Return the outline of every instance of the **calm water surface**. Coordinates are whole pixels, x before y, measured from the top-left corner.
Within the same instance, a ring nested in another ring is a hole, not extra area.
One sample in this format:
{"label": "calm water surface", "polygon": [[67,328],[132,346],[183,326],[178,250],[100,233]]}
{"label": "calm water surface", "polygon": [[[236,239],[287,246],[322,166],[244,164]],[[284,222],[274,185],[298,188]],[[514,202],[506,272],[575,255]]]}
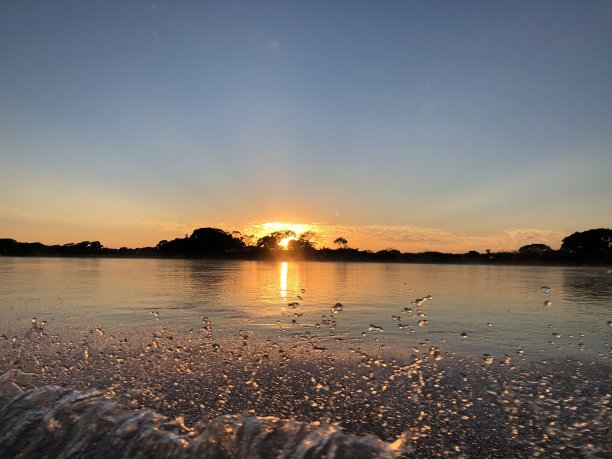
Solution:
{"label": "calm water surface", "polygon": [[[522,349],[525,357],[551,356],[596,359],[603,364],[609,360],[612,328],[608,323],[612,318],[612,274],[607,268],[590,268],[358,263],[223,261],[197,260],[23,258],[0,258],[0,310],[3,325],[10,328],[28,327],[33,317],[47,321],[50,327],[101,326],[132,332],[158,321],[177,327],[198,327],[204,316],[209,317],[218,333],[235,334],[241,328],[265,336],[291,335],[306,330],[334,343],[353,340],[382,342],[399,351],[415,342],[425,340],[455,352],[504,354]],[[331,330],[326,324],[332,316],[331,307],[339,301],[344,309],[333,316],[337,326]],[[432,298],[419,306],[414,301],[428,295]],[[382,332],[368,330],[372,324],[382,328]]]}

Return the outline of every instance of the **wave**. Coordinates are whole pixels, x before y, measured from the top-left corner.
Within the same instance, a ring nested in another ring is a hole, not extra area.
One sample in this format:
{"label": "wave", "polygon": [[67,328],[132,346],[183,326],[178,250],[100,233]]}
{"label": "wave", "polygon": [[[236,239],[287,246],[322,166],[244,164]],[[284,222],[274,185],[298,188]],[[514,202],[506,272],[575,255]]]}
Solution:
{"label": "wave", "polygon": [[117,459],[124,458],[290,458],[301,459],[325,457],[330,459],[353,458],[396,458],[392,445],[369,435],[361,437],[345,433],[335,426],[324,426],[270,417],[260,417],[248,415],[223,415],[202,426],[186,427],[180,419],[172,420],[150,410],[129,410],[121,408],[116,401],[104,398],[103,393],[97,390],[76,391],[55,386],[46,386],[23,391],[12,381],[4,380],[0,386],[0,457],[24,458],[73,457],[85,457]]}

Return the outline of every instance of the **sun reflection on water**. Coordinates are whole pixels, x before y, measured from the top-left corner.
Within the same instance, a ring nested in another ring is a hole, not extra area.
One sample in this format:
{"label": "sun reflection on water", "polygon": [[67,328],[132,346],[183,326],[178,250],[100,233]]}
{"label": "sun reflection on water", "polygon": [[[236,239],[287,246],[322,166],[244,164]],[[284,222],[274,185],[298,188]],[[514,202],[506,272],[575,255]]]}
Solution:
{"label": "sun reflection on water", "polygon": [[280,293],[281,297],[286,298],[287,296],[287,283],[288,263],[286,262],[282,262],[281,264],[280,275]]}

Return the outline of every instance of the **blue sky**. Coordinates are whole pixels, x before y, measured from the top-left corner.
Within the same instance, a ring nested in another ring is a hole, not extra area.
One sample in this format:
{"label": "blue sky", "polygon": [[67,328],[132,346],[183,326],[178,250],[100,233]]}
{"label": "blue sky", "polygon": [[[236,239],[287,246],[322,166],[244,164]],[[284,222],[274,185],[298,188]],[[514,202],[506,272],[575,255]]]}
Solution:
{"label": "blue sky", "polygon": [[3,1],[0,6],[0,237],[54,243],[97,239],[109,247],[149,245],[205,225],[249,231],[267,222],[317,224],[323,244],[342,231],[358,247],[376,249],[391,246],[406,250],[512,249],[523,243],[542,242],[558,245],[562,237],[576,230],[612,225],[612,3],[605,1],[444,2],[440,1],[272,2],[51,2]]}

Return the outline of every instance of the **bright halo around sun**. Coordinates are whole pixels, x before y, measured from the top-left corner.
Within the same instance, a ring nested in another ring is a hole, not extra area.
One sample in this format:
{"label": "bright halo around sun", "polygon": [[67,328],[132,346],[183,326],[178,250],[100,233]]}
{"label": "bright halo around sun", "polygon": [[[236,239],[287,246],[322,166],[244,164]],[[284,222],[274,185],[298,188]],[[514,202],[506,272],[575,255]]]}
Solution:
{"label": "bright halo around sun", "polygon": [[243,229],[243,234],[252,234],[256,240],[272,233],[282,231],[290,231],[294,233],[294,236],[289,236],[282,239],[279,243],[280,248],[286,250],[290,241],[292,240],[296,240],[303,234],[307,232],[312,232],[321,237],[322,228],[316,224],[306,224],[302,223],[298,224],[275,221],[249,225]]}
{"label": "bright halo around sun", "polygon": [[261,231],[266,234],[278,231],[292,231],[298,236],[304,232],[313,230],[312,225],[304,224],[297,224],[277,222],[265,222],[261,227]]}
{"label": "bright halo around sun", "polygon": [[293,240],[297,240],[297,238],[293,236],[288,237],[284,238],[280,241],[279,240],[279,245],[283,250],[287,250],[289,242]]}

